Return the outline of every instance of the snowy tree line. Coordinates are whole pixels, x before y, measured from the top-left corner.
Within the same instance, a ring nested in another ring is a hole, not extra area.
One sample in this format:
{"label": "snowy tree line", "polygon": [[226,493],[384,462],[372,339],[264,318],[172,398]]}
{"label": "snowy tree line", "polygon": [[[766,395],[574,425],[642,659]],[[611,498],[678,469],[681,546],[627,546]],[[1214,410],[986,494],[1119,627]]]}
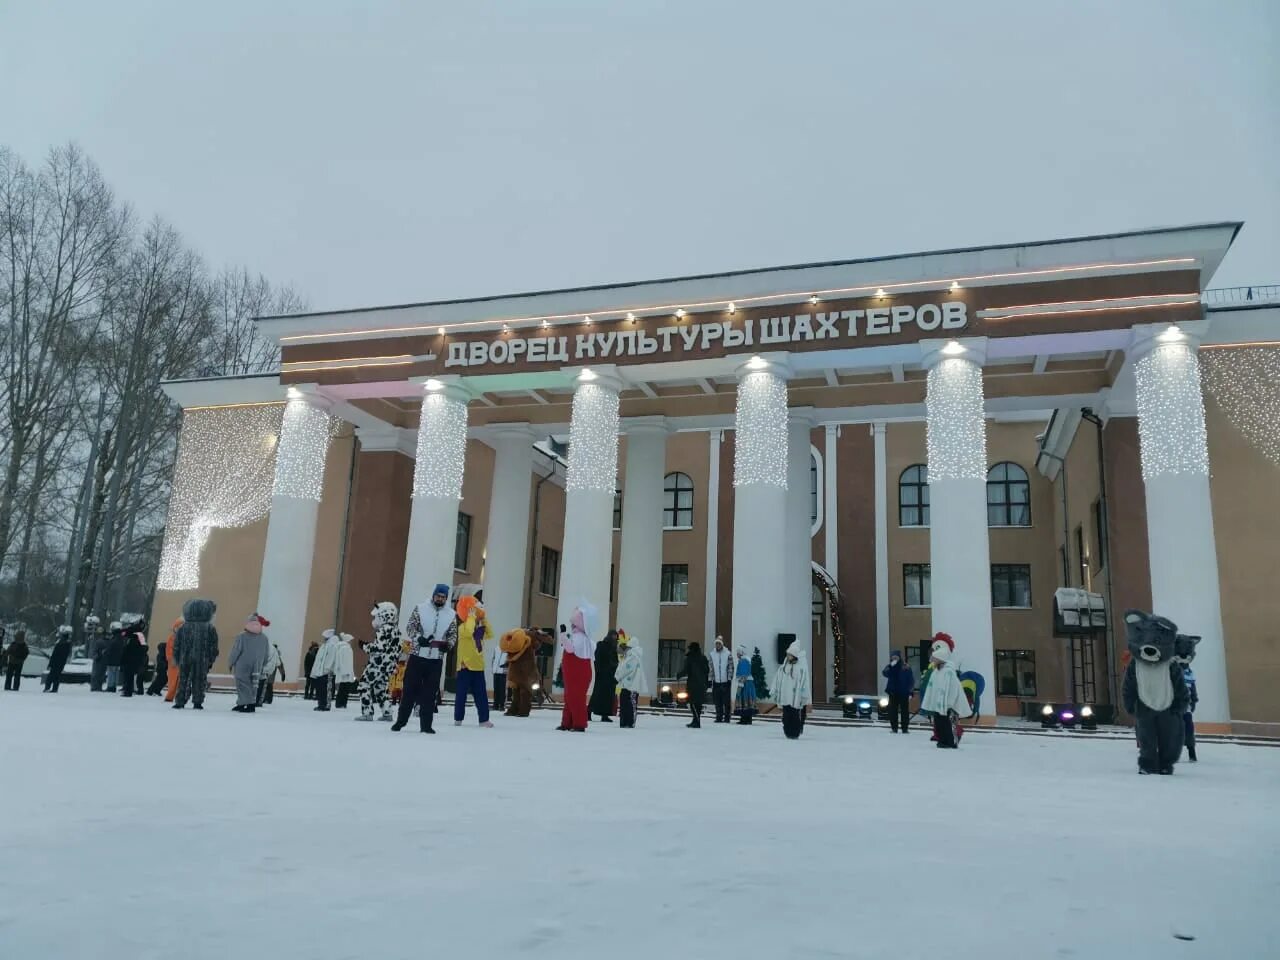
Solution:
{"label": "snowy tree line", "polygon": [[124,610],[150,610],[181,414],[158,388],[161,380],[275,370],[277,350],[255,334],[252,316],[302,309],[298,294],[239,267],[213,271],[171,225],[158,218],[144,220],[114,194],[91,159],[73,144],[53,149],[38,167],[0,146],[0,623],[22,623],[37,636],[47,636],[63,621],[78,627],[90,611],[106,620]]}

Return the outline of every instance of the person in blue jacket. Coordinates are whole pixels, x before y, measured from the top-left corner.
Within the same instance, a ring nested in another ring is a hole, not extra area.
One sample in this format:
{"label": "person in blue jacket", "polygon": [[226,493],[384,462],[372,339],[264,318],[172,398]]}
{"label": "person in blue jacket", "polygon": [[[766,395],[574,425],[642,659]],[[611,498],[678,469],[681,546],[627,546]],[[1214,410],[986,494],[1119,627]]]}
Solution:
{"label": "person in blue jacket", "polygon": [[914,686],[914,674],[910,666],[903,660],[900,651],[894,651],[887,666],[881,671],[886,680],[885,692],[889,699],[889,716],[892,732],[908,733],[910,717],[910,699]]}

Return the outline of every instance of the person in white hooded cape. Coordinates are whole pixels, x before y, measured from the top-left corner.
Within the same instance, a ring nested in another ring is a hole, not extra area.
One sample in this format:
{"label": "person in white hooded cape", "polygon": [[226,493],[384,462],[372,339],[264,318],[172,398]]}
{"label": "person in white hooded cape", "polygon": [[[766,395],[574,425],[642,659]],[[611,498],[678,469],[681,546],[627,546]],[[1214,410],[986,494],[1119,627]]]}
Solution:
{"label": "person in white hooded cape", "polygon": [[642,651],[634,639],[623,630],[618,630],[618,639],[620,659],[614,679],[619,692],[620,728],[634,728],[636,723],[638,699],[640,695],[647,695],[649,691],[642,659]]}
{"label": "person in white hooded cape", "polygon": [[940,632],[935,635],[930,654],[934,665],[921,705],[921,710],[932,714],[937,747],[953,749],[957,747],[955,721],[959,718],[970,716],[972,711],[962,686],[955,666],[951,661],[954,654],[954,642],[949,635]]}
{"label": "person in white hooded cape", "polygon": [[812,688],[807,656],[799,641],[794,641],[787,649],[785,660],[778,668],[773,679],[774,702],[782,708],[784,733],[788,739],[797,739],[803,731],[808,706],[812,704]]}

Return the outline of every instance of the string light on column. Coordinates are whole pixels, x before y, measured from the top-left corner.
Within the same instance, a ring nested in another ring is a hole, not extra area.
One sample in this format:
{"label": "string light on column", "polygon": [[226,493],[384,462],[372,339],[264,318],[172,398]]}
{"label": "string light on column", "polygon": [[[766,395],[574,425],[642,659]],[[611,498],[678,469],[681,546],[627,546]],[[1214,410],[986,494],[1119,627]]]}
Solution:
{"label": "string light on column", "polygon": [[438,381],[428,382],[421,408],[417,442],[412,497],[461,500],[464,471],[468,422],[468,409],[465,400]]}
{"label": "string light on column", "polygon": [[927,380],[927,452],[929,482],[951,479],[986,479],[987,463],[982,371],[978,364],[962,356],[947,356],[929,369]]}
{"label": "string light on column", "polygon": [[318,502],[321,498],[326,456],[331,434],[331,419],[327,412],[305,398],[294,398],[286,404],[282,423],[273,490],[273,495],[298,499],[310,499]]}
{"label": "string light on column", "polygon": [[1209,466],[1203,399],[1200,381],[1200,369],[1194,347],[1188,342],[1162,342],[1135,364],[1137,408],[1143,480],[1169,475],[1209,475]]}
{"label": "string light on column", "polygon": [[616,488],[618,451],[619,417],[619,394],[608,385],[597,381],[599,376],[590,371],[583,371],[573,397],[572,405],[566,489],[570,491],[597,491],[612,495]]}
{"label": "string light on column", "polygon": [[164,590],[191,590],[199,587],[200,556],[212,530],[245,526],[266,516],[270,510],[277,446],[284,409],[284,404],[254,404],[188,409],[183,415],[159,566],[157,587]]}
{"label": "string light on column", "polygon": [[737,390],[735,424],[734,487],[761,483],[787,489],[788,439],[787,389],[785,381],[769,368],[768,362],[754,357],[740,379]]}
{"label": "string light on column", "polygon": [[1280,465],[1280,348],[1251,346],[1201,350],[1199,356],[1204,384],[1210,395],[1234,427],[1258,450],[1275,464]]}

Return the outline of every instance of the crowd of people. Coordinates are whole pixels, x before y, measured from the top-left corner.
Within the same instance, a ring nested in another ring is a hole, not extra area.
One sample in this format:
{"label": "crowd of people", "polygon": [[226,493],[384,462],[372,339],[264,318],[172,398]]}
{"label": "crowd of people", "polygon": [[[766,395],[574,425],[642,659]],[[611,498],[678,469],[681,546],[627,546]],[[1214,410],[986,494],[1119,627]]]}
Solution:
{"label": "crowd of people", "polygon": [[[305,698],[317,701],[316,711],[345,708],[358,686],[361,721],[393,721],[390,729],[399,733],[416,714],[421,733],[435,734],[434,718],[443,702],[444,668],[451,653],[455,659],[454,722],[463,725],[470,701],[481,727],[492,728],[491,710],[526,718],[544,681],[537,658],[553,641],[542,631],[519,629],[493,638],[480,591],[451,599],[451,588],[442,582],[411,612],[402,635],[396,604],[381,601],[372,610],[372,639],[359,642],[367,661],[357,684],[352,635],[329,628],[304,654]],[[156,651],[151,685],[145,686],[149,659],[145,617],[127,613],[103,630],[96,615],[84,623],[90,691],[163,697],[176,709],[203,709],[211,669],[220,652],[213,600],[192,598]],[[1129,636],[1124,695],[1126,709],[1136,717],[1141,773],[1169,773],[1185,745],[1190,761],[1196,761],[1193,714],[1198,699],[1191,664],[1199,637],[1183,636],[1169,620],[1136,611],[1125,613]],[[640,646],[621,627],[601,634],[595,607],[582,601],[558,634],[563,697],[558,731],[585,732],[592,717],[630,730],[636,726],[640,698],[650,694]],[[932,739],[940,749],[957,749],[964,731],[959,721],[976,712],[954,663],[955,642],[941,631],[931,639],[929,659],[917,691],[914,671],[897,650],[881,672],[891,732],[909,733],[912,697],[918,693],[920,713],[932,721]],[[692,715],[688,727],[698,730],[709,689],[717,723],[750,724],[758,709],[753,666],[744,646],[731,651],[720,635],[705,655],[697,642],[689,643],[677,678],[687,681],[681,697]],[[275,681],[288,679],[281,650],[264,632],[271,622],[256,612],[246,619],[226,659],[235,683],[235,712],[250,713],[273,702]],[[801,737],[812,701],[811,677],[803,645],[793,641],[773,677],[770,698],[779,709],[786,738]],[[18,692],[31,647],[20,628],[7,645],[0,625],[0,665],[5,691]],[[57,694],[72,648],[72,628],[63,625],[48,655],[42,690]]]}

